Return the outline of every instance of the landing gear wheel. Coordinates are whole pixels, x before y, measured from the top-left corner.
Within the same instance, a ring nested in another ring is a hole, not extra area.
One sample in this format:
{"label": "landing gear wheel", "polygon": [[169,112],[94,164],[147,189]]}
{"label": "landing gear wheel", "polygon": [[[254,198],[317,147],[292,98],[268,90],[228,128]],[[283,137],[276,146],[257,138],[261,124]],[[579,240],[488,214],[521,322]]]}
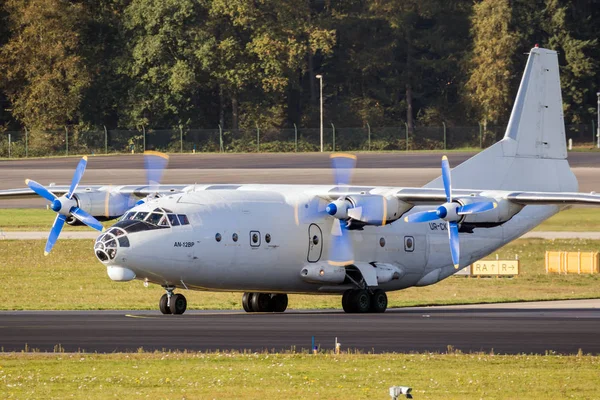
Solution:
{"label": "landing gear wheel", "polygon": [[257,312],[272,312],[271,305],[271,295],[264,293],[254,293],[251,300],[251,305],[252,311]]}
{"label": "landing gear wheel", "polygon": [[371,299],[370,312],[377,313],[382,313],[386,311],[388,302],[386,293],[382,289],[377,289],[372,293]]}
{"label": "landing gear wheel", "polygon": [[252,296],[253,298],[253,293],[245,292],[242,297],[242,303],[243,309],[247,312],[253,312],[251,304]]}
{"label": "landing gear wheel", "polygon": [[283,312],[286,310],[288,303],[288,298],[287,294],[274,294],[271,298],[271,311],[276,312]]}
{"label": "landing gear wheel", "polygon": [[370,295],[368,291],[363,289],[355,290],[352,294],[349,299],[349,303],[351,306],[352,312],[359,313],[365,313],[369,312],[371,304],[371,299]]}
{"label": "landing gear wheel", "polygon": [[186,311],[187,305],[187,301],[185,297],[181,294],[174,294],[171,296],[170,305],[170,310],[172,314],[178,315],[182,314]]}
{"label": "landing gear wheel", "polygon": [[353,289],[349,289],[344,292],[342,298],[342,306],[343,310],[347,313],[352,313],[354,312],[351,306],[350,299],[354,291]]}
{"label": "landing gear wheel", "polygon": [[168,296],[167,294],[163,294],[163,295],[160,299],[159,304],[159,308],[162,314],[171,314],[171,311],[167,304],[168,304]]}

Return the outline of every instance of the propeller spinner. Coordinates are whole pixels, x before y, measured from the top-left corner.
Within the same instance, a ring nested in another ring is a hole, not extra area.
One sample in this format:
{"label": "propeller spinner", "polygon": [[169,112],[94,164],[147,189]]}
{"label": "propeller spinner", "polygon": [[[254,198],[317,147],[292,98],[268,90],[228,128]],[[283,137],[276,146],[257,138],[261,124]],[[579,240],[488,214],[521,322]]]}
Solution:
{"label": "propeller spinner", "polygon": [[459,269],[460,251],[458,229],[458,221],[466,215],[481,213],[496,208],[498,203],[492,202],[477,202],[464,205],[454,202],[452,198],[451,175],[449,163],[447,157],[443,156],[441,165],[442,171],[442,178],[447,201],[434,210],[413,213],[405,217],[405,221],[411,223],[417,223],[428,222],[440,219],[446,221],[449,238],[452,261],[455,268]]}
{"label": "propeller spinner", "polygon": [[51,202],[50,208],[57,213],[57,215],[54,222],[47,241],[44,254],[48,255],[56,242],[67,218],[71,216],[94,229],[101,231],[103,230],[102,224],[92,216],[78,207],[77,201],[73,199],[73,195],[85,171],[87,163],[87,156],[84,156],[80,161],[76,169],[68,192],[59,198],[42,185],[32,180],[26,179],[25,183],[37,194]]}

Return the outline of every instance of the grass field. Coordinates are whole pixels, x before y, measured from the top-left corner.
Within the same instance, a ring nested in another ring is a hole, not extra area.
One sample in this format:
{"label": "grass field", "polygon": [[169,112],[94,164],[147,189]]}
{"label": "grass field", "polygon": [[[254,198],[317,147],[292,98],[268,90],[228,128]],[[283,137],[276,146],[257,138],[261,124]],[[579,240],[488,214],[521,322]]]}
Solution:
{"label": "grass field", "polygon": [[[535,229],[538,231],[595,231],[600,230],[600,209],[596,208],[590,208],[578,207],[560,213],[546,221]],[[56,214],[53,211],[44,209],[0,209],[0,230],[7,231],[22,231],[49,230],[52,225]],[[89,230],[90,228],[83,226],[73,226],[65,225],[64,229],[72,231],[81,230]],[[108,221],[103,223],[106,228],[111,225],[116,221]]]}
{"label": "grass field", "polygon": [[[35,309],[156,309],[159,297],[165,292],[155,284],[145,288],[140,281],[121,283],[111,281],[106,274],[106,268],[93,256],[91,240],[59,240],[49,257],[43,255],[44,241],[20,241],[0,240],[0,310]],[[480,279],[460,277],[452,277],[434,285],[389,293],[389,307],[442,304],[464,304],[469,303],[588,298],[600,298],[600,275],[546,275],[544,268],[544,250],[597,251],[600,247],[600,241],[586,240],[562,240],[546,241],[538,239],[517,240],[498,251],[499,257],[513,259],[517,254],[521,262],[522,275],[514,278],[499,278]],[[194,292],[184,291],[190,309],[241,309],[241,293]],[[340,308],[340,296],[291,295],[289,308]]]}
{"label": "grass field", "polygon": [[398,385],[412,387],[415,399],[544,399],[573,397],[583,399],[600,398],[600,384],[598,380],[600,358],[596,356],[523,355],[507,356],[484,354],[357,354],[307,354],[175,353],[93,354],[56,354],[18,353],[0,355],[0,395],[4,398],[64,399],[110,399],[119,398],[184,399],[214,398],[225,399],[300,399],[313,398],[336,399],[389,399],[388,387]]}

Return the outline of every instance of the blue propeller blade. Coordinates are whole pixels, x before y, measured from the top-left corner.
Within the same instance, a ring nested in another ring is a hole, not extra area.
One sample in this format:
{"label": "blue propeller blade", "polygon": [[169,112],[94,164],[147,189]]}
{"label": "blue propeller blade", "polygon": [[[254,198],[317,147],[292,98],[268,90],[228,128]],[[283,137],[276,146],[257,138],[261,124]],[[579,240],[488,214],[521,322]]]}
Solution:
{"label": "blue propeller blade", "polygon": [[53,202],[57,197],[43,186],[36,182],[32,180],[26,179],[25,182],[29,188],[30,188],[37,194],[51,202]]}
{"label": "blue propeller blade", "polygon": [[453,264],[456,269],[458,269],[459,265],[460,250],[459,245],[458,224],[455,222],[448,222],[447,226],[448,230],[450,243],[450,247],[452,258]]}
{"label": "blue propeller blade", "polygon": [[414,213],[409,215],[405,217],[405,222],[413,223],[417,223],[433,221],[439,219],[438,213],[436,209],[431,211],[427,211]]}
{"label": "blue propeller blade", "polygon": [[49,254],[55,244],[62,229],[66,220],[66,216],[61,214],[57,214],[53,225],[48,238],[45,249],[45,255]]}
{"label": "blue propeller blade", "polygon": [[447,199],[448,203],[452,202],[451,187],[451,179],[450,168],[448,160],[446,156],[444,155],[442,159],[441,165],[442,169],[442,176],[445,192]]}
{"label": "blue propeller blade", "polygon": [[97,220],[92,216],[83,210],[78,207],[74,207],[70,212],[74,217],[88,226],[99,231],[103,231],[103,225]]}
{"label": "blue propeller blade", "polygon": [[342,266],[349,265],[354,263],[354,258],[352,242],[350,235],[345,224],[342,224],[339,219],[335,219],[332,224],[339,224],[338,228],[334,225],[333,231],[337,231],[338,234],[331,234],[331,242],[329,252],[329,259],[328,264],[336,266]]}
{"label": "blue propeller blade", "polygon": [[144,154],[144,160],[148,183],[149,186],[152,187],[158,185],[161,181],[163,173],[168,163],[169,156],[163,153],[158,152],[154,151],[145,151]]}
{"label": "blue propeller blade", "polygon": [[350,183],[353,171],[356,165],[357,157],[353,155],[349,154],[340,153],[338,154],[333,154],[330,156],[331,160],[331,164],[333,169],[334,175],[334,180],[336,185],[347,185]]}
{"label": "blue propeller blade", "polygon": [[69,190],[65,197],[70,200],[74,192],[79,184],[82,177],[85,171],[87,164],[87,156],[83,156],[78,165],[75,171]]}
{"label": "blue propeller blade", "polygon": [[457,210],[458,215],[466,215],[479,213],[487,211],[493,209],[497,207],[497,203],[493,202],[479,202],[475,203],[469,204],[459,207]]}

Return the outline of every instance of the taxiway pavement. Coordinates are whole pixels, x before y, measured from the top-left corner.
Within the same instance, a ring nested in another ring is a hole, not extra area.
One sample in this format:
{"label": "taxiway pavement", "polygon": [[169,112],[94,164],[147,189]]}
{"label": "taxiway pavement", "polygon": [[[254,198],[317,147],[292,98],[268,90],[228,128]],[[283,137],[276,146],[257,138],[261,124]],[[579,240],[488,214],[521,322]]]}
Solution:
{"label": "taxiway pavement", "polygon": [[494,352],[498,354],[537,353],[553,352],[571,354],[579,352],[600,354],[600,302],[596,300],[563,302],[522,303],[486,306],[461,306],[391,309],[383,314],[346,314],[338,310],[318,311],[289,311],[282,314],[251,314],[233,311],[190,311],[180,316],[162,315],[157,311],[34,311],[0,312],[0,348],[4,351],[38,350],[53,351],[59,344],[65,351],[108,352],[135,351],[141,348],[148,350],[241,350],[262,351],[266,349],[278,351],[310,349],[312,335],[321,349],[333,349],[336,336],[343,349],[358,349],[365,352],[446,352],[449,346],[464,352]]}

